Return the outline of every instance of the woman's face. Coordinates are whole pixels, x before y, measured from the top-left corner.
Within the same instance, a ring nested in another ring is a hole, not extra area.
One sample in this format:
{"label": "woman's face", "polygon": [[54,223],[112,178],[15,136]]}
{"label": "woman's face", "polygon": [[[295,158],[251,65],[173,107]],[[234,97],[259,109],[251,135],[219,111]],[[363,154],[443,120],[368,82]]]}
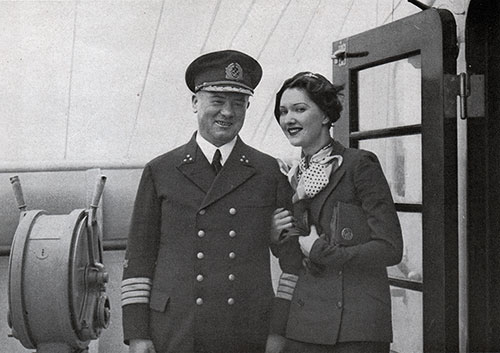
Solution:
{"label": "woman's face", "polygon": [[297,88],[291,88],[285,90],[282,95],[280,103],[280,116],[279,120],[281,128],[293,146],[302,147],[305,153],[310,155],[321,149],[330,138],[329,131],[330,122],[327,116],[309,97],[304,90]]}

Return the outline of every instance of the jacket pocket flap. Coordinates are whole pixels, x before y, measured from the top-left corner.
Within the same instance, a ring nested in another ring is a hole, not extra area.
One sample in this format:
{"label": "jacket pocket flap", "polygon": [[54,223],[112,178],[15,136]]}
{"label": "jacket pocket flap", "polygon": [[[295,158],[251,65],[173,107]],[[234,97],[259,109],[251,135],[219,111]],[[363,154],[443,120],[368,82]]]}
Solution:
{"label": "jacket pocket flap", "polygon": [[150,309],[161,312],[164,312],[168,303],[170,298],[168,294],[164,292],[157,290],[152,290],[150,300],[150,304],[149,302]]}

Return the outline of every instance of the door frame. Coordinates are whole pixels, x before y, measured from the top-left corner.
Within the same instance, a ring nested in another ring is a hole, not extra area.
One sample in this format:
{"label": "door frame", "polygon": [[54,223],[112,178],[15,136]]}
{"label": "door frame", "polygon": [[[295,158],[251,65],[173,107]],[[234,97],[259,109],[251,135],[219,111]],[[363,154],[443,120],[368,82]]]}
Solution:
{"label": "door frame", "polygon": [[[364,139],[421,134],[422,154],[422,204],[396,204],[397,210],[403,212],[422,212],[423,283],[391,279],[391,285],[423,292],[423,346],[425,352],[458,352],[458,214],[457,183],[457,130],[456,117],[445,118],[446,81],[445,75],[456,75],[456,59],[458,52],[455,20],[450,11],[430,8],[417,14],[333,43],[333,83],[344,85],[344,110],[341,118],[334,128],[334,138],[356,149],[359,140]],[[358,100],[357,73],[361,70],[411,56],[417,54],[421,55],[421,98],[422,124],[368,131],[358,132]]]}

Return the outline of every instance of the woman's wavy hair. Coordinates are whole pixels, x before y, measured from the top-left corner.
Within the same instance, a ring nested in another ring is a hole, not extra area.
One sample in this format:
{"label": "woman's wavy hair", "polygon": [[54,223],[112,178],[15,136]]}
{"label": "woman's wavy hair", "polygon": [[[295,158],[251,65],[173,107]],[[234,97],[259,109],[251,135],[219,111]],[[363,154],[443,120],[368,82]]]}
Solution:
{"label": "woman's wavy hair", "polygon": [[326,78],[321,74],[309,72],[300,72],[285,81],[276,95],[274,114],[279,123],[280,115],[280,104],[281,98],[285,90],[295,88],[303,90],[308,96],[328,117],[332,125],[340,118],[340,114],[342,110],[342,106],[339,97],[343,87],[334,85]]}

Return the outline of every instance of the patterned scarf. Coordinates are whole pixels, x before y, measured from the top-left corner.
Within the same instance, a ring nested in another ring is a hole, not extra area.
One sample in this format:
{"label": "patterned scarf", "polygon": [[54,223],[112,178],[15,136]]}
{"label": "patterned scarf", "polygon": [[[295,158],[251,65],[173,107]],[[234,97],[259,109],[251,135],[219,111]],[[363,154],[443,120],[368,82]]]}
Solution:
{"label": "patterned scarf", "polygon": [[304,155],[300,161],[295,161],[289,170],[284,170],[287,176],[290,184],[295,191],[292,200],[295,203],[302,199],[312,198],[321,191],[328,185],[330,175],[341,166],[343,159],[341,155],[331,155],[333,148],[332,142],[330,143],[308,159]]}

